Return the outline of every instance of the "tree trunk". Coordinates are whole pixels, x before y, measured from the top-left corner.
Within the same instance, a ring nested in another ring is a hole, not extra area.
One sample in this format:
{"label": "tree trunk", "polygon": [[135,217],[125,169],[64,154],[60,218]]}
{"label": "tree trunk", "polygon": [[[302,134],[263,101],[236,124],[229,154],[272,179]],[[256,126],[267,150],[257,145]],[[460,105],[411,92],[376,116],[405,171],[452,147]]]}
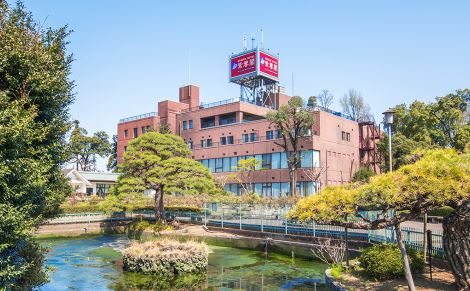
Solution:
{"label": "tree trunk", "polygon": [[443,244],[446,256],[447,259],[451,267],[457,285],[460,290],[470,290],[470,200],[458,207],[455,212],[444,218],[443,227]]}
{"label": "tree trunk", "polygon": [[403,267],[409,290],[412,291],[416,291],[415,287],[407,255],[405,245],[403,241],[402,233],[400,228],[400,224],[395,225],[395,229],[397,240],[398,246],[400,250],[402,258]]}
{"label": "tree trunk", "polygon": [[297,171],[295,170],[289,170],[290,182],[290,192],[291,196],[295,196],[296,194],[297,175]]}
{"label": "tree trunk", "polygon": [[158,187],[160,188],[155,189],[154,205],[155,211],[155,218],[157,222],[159,221],[164,223],[166,222],[165,217],[164,209],[163,196],[163,186]]}

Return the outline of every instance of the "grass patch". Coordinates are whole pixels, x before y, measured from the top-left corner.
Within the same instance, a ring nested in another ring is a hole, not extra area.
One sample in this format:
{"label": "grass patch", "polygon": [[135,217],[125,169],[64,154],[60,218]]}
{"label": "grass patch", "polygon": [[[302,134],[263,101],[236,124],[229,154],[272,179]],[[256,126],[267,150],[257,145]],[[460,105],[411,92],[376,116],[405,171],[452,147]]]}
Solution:
{"label": "grass patch", "polygon": [[114,249],[111,247],[99,247],[101,248],[94,249],[89,252],[91,254],[90,255],[103,258],[114,260],[118,260],[122,258],[122,254],[118,251]]}

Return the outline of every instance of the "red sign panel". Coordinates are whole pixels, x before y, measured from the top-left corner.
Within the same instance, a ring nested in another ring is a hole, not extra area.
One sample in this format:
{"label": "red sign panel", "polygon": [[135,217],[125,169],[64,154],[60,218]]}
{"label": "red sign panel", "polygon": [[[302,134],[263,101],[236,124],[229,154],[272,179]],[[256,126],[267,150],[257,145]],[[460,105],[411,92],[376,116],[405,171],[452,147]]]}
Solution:
{"label": "red sign panel", "polygon": [[260,57],[260,72],[261,72],[267,75],[276,79],[278,79],[279,73],[278,75],[279,65],[278,59],[262,52],[259,53]]}
{"label": "red sign panel", "polygon": [[247,74],[249,73],[256,72],[256,52],[251,52],[246,54],[232,58],[231,59],[231,65],[230,63],[231,68],[231,72],[230,77],[232,78]]}

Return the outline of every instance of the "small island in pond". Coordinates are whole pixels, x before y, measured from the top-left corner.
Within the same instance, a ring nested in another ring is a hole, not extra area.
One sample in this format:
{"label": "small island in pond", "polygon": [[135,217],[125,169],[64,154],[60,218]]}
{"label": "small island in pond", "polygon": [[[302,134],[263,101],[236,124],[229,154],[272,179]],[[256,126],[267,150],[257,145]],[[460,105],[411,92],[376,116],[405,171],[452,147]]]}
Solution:
{"label": "small island in pond", "polygon": [[137,242],[130,245],[123,253],[123,266],[125,270],[147,274],[154,274],[171,276],[192,273],[198,273],[206,270],[208,263],[208,246],[204,243],[192,241],[182,242],[168,239],[141,243]]}

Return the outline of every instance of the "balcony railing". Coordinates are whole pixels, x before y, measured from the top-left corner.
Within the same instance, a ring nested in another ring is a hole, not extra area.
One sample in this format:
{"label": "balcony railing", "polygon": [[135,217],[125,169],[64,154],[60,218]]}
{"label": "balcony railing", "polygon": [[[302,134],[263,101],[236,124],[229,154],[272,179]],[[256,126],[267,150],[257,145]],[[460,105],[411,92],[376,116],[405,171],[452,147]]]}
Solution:
{"label": "balcony railing", "polygon": [[122,119],[119,120],[119,123],[123,123],[127,122],[141,119],[149,117],[158,116],[158,113],[156,112],[150,112],[148,113],[147,113],[130,117]]}
{"label": "balcony railing", "polygon": [[229,104],[233,103],[240,102],[253,105],[264,108],[270,108],[270,107],[259,104],[254,103],[251,101],[247,99],[239,97],[235,97],[237,98],[232,98],[215,102],[209,103],[201,103],[199,106],[190,108],[184,109],[179,112],[184,113],[191,111],[210,108]]}

